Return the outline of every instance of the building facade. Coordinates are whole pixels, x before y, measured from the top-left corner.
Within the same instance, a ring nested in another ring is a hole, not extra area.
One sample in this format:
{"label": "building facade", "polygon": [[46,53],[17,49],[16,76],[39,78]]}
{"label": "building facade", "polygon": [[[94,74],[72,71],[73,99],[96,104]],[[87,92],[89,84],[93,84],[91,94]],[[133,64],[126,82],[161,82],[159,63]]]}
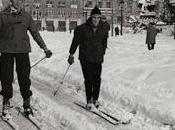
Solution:
{"label": "building facade", "polygon": [[128,18],[132,15],[139,15],[140,11],[139,4],[139,2],[147,1],[150,5],[150,3],[156,4],[156,10],[158,14],[162,11],[161,8],[161,1],[165,1],[163,0],[123,0],[124,3],[121,6],[121,0],[23,0],[25,10],[30,13],[35,21],[39,29],[44,30],[46,29],[50,31],[69,31],[73,29],[78,25],[86,21],[90,15],[91,10],[97,5],[100,9],[103,15],[107,16],[107,20],[111,25],[111,26],[115,25],[120,24],[122,19],[122,21],[124,26],[127,25]]}
{"label": "building facade", "polygon": [[[78,25],[86,21],[90,15],[91,10],[97,5],[100,9],[102,13],[103,16],[104,14],[107,18],[107,20],[111,25],[114,24],[119,24],[121,21],[121,13],[120,0],[24,0],[24,6],[26,11],[30,13],[36,22],[39,28],[39,29],[43,30],[46,29],[52,31],[69,31],[73,29]],[[128,16],[133,13],[135,13],[132,9],[138,10],[137,9],[136,3],[133,2],[133,0],[124,0],[123,15],[123,21]],[[133,8],[134,4],[136,8]]]}
{"label": "building facade", "polygon": [[82,22],[82,17],[83,15],[81,5],[82,7],[82,3],[77,0],[24,0],[24,7],[26,11],[30,13],[36,22],[36,23],[39,28],[39,29],[44,30],[46,29],[50,31],[68,31],[75,28],[75,26],[76,26]]}

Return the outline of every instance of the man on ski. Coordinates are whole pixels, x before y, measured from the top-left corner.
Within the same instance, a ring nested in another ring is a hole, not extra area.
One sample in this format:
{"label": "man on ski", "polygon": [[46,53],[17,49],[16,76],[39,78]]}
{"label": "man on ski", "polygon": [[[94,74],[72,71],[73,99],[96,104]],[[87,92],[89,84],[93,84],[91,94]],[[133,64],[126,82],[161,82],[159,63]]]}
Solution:
{"label": "man on ski", "polygon": [[47,47],[45,43],[39,33],[37,27],[34,22],[31,16],[26,12],[24,10],[22,7],[22,0],[10,0],[10,5],[3,10],[0,14],[0,42],[1,64],[1,79],[2,91],[1,93],[3,97],[3,104],[2,113],[3,117],[8,118],[10,117],[9,109],[10,107],[10,101],[9,101],[13,96],[12,81],[13,83],[14,60],[16,64],[16,69],[18,81],[20,87],[20,91],[23,99],[23,103],[24,113],[26,116],[30,114],[33,114],[30,104],[30,97],[32,96],[32,92],[30,89],[31,82],[30,77],[30,72],[31,66],[30,68],[29,52],[31,52],[31,48],[27,31],[29,31],[34,39],[40,47],[40,48],[44,50],[45,53],[47,58],[51,57],[52,53]]}
{"label": "man on ski", "polygon": [[103,59],[107,47],[107,43],[108,33],[109,30],[106,24],[100,20],[101,18],[101,12],[97,6],[91,11],[91,13],[90,18],[83,24],[75,28],[74,35],[71,46],[69,52],[70,54],[68,60],[68,62],[71,66],[74,62],[74,56],[73,56],[78,46],[79,46],[79,58],[82,69],[83,75],[84,75],[85,83],[86,97],[87,103],[86,108],[90,110],[94,105],[98,108],[99,104],[98,100],[99,96],[101,81],[101,75]]}

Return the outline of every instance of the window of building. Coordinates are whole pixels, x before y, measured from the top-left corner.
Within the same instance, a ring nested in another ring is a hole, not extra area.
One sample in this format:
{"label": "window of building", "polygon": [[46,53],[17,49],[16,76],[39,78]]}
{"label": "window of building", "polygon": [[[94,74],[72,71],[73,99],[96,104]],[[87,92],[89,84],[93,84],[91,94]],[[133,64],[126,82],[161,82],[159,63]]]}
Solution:
{"label": "window of building", "polygon": [[46,7],[48,8],[52,8],[53,6],[53,1],[47,0],[46,3]]}
{"label": "window of building", "polygon": [[102,8],[102,2],[98,2],[99,9],[100,8]]}
{"label": "window of building", "polygon": [[78,3],[77,0],[70,0],[71,4],[77,4]]}
{"label": "window of building", "polygon": [[89,0],[89,1],[86,2],[85,7],[93,7],[93,2]]}
{"label": "window of building", "polygon": [[33,16],[37,15],[36,14],[35,10],[34,12],[33,10]]}
{"label": "window of building", "polygon": [[49,16],[53,15],[53,11],[49,9],[48,11],[47,9],[47,15]]}
{"label": "window of building", "polygon": [[106,2],[106,8],[111,8],[111,2]]}
{"label": "window of building", "polygon": [[65,7],[66,6],[66,2],[64,1],[58,1],[58,7]]}
{"label": "window of building", "polygon": [[33,12],[33,16],[36,17],[40,18],[42,14],[41,11],[34,10]]}

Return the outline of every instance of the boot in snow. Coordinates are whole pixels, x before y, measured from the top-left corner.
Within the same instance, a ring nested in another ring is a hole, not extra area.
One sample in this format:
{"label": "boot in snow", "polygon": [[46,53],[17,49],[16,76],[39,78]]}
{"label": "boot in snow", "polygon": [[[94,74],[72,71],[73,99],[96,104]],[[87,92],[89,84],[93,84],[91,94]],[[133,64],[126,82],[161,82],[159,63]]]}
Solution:
{"label": "boot in snow", "polygon": [[3,99],[3,103],[2,112],[2,116],[3,120],[8,120],[12,118],[10,112],[10,107],[11,109],[10,104],[10,103],[9,99]]}
{"label": "boot in snow", "polygon": [[94,100],[96,101],[93,101],[94,106],[98,109],[100,105],[100,104],[98,100]]}
{"label": "boot in snow", "polygon": [[33,115],[31,116],[35,115],[33,113],[33,111],[31,107],[32,106],[25,108],[24,109],[24,114],[27,118],[29,115]]}
{"label": "boot in snow", "polygon": [[31,115],[33,116],[33,111],[30,105],[30,98],[23,100],[23,106],[24,110],[24,114],[27,118],[30,114]]}
{"label": "boot in snow", "polygon": [[86,108],[87,110],[91,110],[93,106],[93,102],[90,100],[91,101],[87,101]]}

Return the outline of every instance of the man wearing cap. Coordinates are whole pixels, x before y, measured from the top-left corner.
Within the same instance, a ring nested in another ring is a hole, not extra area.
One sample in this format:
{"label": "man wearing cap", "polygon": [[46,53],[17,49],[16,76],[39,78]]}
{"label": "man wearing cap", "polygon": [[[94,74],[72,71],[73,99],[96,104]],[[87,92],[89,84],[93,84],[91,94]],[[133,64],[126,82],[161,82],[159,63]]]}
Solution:
{"label": "man wearing cap", "polygon": [[89,111],[94,105],[97,109],[99,107],[99,103],[98,101],[100,89],[101,81],[101,77],[102,65],[104,58],[105,53],[107,46],[108,30],[106,26],[101,20],[101,12],[97,6],[93,9],[92,8],[91,14],[87,21],[81,25],[76,27],[74,32],[74,36],[70,48],[69,52],[70,54],[68,60],[68,62],[71,66],[74,62],[74,56],[73,56],[78,46],[79,46],[79,58],[85,82],[86,97],[87,103],[86,107]]}

